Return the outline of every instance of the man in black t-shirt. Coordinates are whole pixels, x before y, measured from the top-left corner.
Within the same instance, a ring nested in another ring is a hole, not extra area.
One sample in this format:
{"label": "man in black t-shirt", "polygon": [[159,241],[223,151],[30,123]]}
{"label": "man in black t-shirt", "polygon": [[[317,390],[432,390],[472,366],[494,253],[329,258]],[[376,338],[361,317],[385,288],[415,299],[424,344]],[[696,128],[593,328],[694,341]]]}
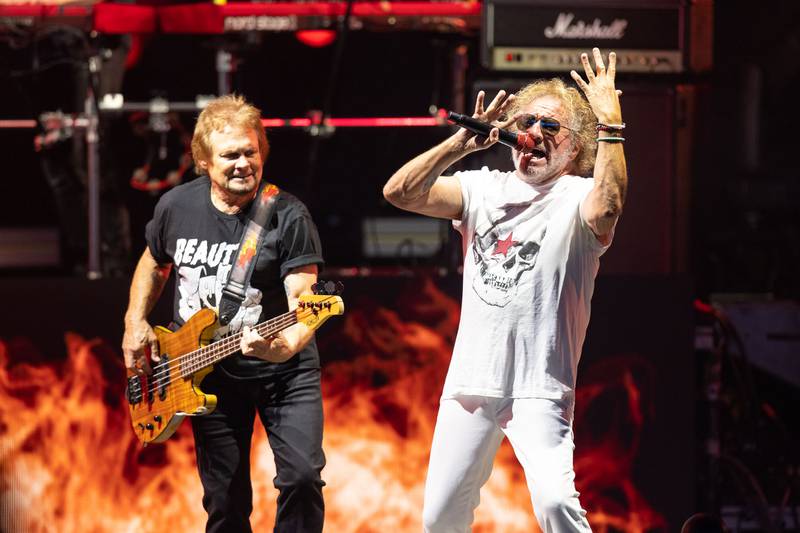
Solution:
{"label": "man in black t-shirt", "polygon": [[[254,417],[257,412],[266,430],[276,463],[275,485],[279,492],[275,532],[321,532],[324,512],[320,472],[326,461],[321,447],[323,418],[320,384],[320,363],[312,331],[300,322],[271,337],[262,338],[252,326],[295,308],[301,295],[310,293],[323,260],[317,231],[305,206],[296,198],[281,191],[255,259],[255,267],[246,290],[246,298],[234,319],[216,335],[242,330],[241,352],[223,361],[202,381],[202,390],[219,398],[213,413],[192,419],[199,473],[204,490],[203,504],[208,514],[207,532],[249,532],[252,501],[249,459]],[[167,192],[160,200],[146,229],[147,246],[133,276],[122,344],[127,368],[140,374],[151,373],[150,360],[158,361],[158,342],[147,317],[161,293],[172,270],[175,274],[174,323],[181,325],[202,308],[217,308],[256,195],[263,188],[262,169],[270,148],[257,109],[237,96],[225,96],[212,101],[199,116],[192,142],[192,153],[199,178]]]}

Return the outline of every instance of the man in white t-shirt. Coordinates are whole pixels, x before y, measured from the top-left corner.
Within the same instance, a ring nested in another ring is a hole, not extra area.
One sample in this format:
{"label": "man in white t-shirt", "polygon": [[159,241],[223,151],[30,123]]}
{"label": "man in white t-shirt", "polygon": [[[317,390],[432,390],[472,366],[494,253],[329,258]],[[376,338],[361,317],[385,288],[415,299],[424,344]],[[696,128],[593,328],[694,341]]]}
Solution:
{"label": "man in white t-shirt", "polygon": [[[574,484],[572,423],[576,372],[590,313],[590,303],[600,255],[609,247],[623,205],[627,181],[619,91],[614,86],[616,55],[609,53],[607,70],[599,50],[594,48],[594,71],[586,54],[581,55],[587,81],[574,71],[570,74],[584,94],[556,79],[532,83],[513,96],[501,91],[485,109],[483,92],[479,92],[473,117],[496,126],[485,138],[462,129],[435,147],[409,161],[392,176],[384,187],[384,197],[399,208],[434,217],[449,218],[463,237],[464,271],[461,319],[436,423],[425,491],[423,521],[426,532],[464,532],[470,529],[480,490],[490,474],[495,453],[504,437],[508,437],[525,472],[535,514],[543,532],[591,531],[585,512],[580,506]],[[442,176],[446,169],[469,153],[488,148],[498,141],[500,128],[528,134],[535,147],[523,153],[513,149],[514,173],[484,169]]]}

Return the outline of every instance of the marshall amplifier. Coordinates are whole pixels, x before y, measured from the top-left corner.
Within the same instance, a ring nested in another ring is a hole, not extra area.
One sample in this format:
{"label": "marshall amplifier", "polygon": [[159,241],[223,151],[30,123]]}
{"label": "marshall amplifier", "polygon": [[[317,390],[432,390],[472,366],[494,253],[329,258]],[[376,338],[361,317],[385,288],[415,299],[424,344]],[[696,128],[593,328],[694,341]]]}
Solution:
{"label": "marshall amplifier", "polygon": [[708,70],[711,65],[713,18],[713,0],[650,0],[646,2],[630,0],[573,0],[569,2],[554,0],[485,0],[483,5],[482,44],[482,63],[492,70],[560,72],[575,69],[581,73],[580,54],[597,45],[605,55],[610,49],[617,53],[617,69],[622,72],[673,73]]}

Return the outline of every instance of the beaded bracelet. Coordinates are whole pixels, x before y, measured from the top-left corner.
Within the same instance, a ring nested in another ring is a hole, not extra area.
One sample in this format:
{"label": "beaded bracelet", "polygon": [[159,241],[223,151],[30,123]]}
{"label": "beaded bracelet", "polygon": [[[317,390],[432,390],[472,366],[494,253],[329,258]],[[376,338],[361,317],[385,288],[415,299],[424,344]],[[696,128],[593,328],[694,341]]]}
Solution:
{"label": "beaded bracelet", "polygon": [[608,136],[610,137],[597,137],[596,141],[601,142],[620,143],[625,141],[625,137],[614,137]]}
{"label": "beaded bracelet", "polygon": [[598,123],[596,126],[596,131],[617,132],[621,131],[621,130],[625,129],[625,123],[617,124],[608,124]]}

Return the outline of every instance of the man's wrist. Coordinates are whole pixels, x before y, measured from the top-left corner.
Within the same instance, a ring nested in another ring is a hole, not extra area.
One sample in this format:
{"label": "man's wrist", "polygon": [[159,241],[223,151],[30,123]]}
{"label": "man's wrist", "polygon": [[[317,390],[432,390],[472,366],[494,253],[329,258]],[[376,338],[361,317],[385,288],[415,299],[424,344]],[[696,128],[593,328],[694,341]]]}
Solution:
{"label": "man's wrist", "polygon": [[597,134],[596,141],[606,143],[620,143],[625,141],[624,135],[625,125],[621,120],[614,122],[610,121],[606,122],[599,121],[595,127]]}
{"label": "man's wrist", "polygon": [[445,142],[446,152],[457,155],[466,153],[469,151],[466,146],[468,139],[462,139],[461,132],[457,132],[448,138]]}
{"label": "man's wrist", "polygon": [[623,124],[622,116],[609,116],[604,118],[597,117],[598,124],[613,125],[618,125]]}
{"label": "man's wrist", "polygon": [[139,324],[143,322],[147,322],[147,318],[143,316],[136,314],[126,314],[124,320],[124,324],[128,327],[134,326]]}

